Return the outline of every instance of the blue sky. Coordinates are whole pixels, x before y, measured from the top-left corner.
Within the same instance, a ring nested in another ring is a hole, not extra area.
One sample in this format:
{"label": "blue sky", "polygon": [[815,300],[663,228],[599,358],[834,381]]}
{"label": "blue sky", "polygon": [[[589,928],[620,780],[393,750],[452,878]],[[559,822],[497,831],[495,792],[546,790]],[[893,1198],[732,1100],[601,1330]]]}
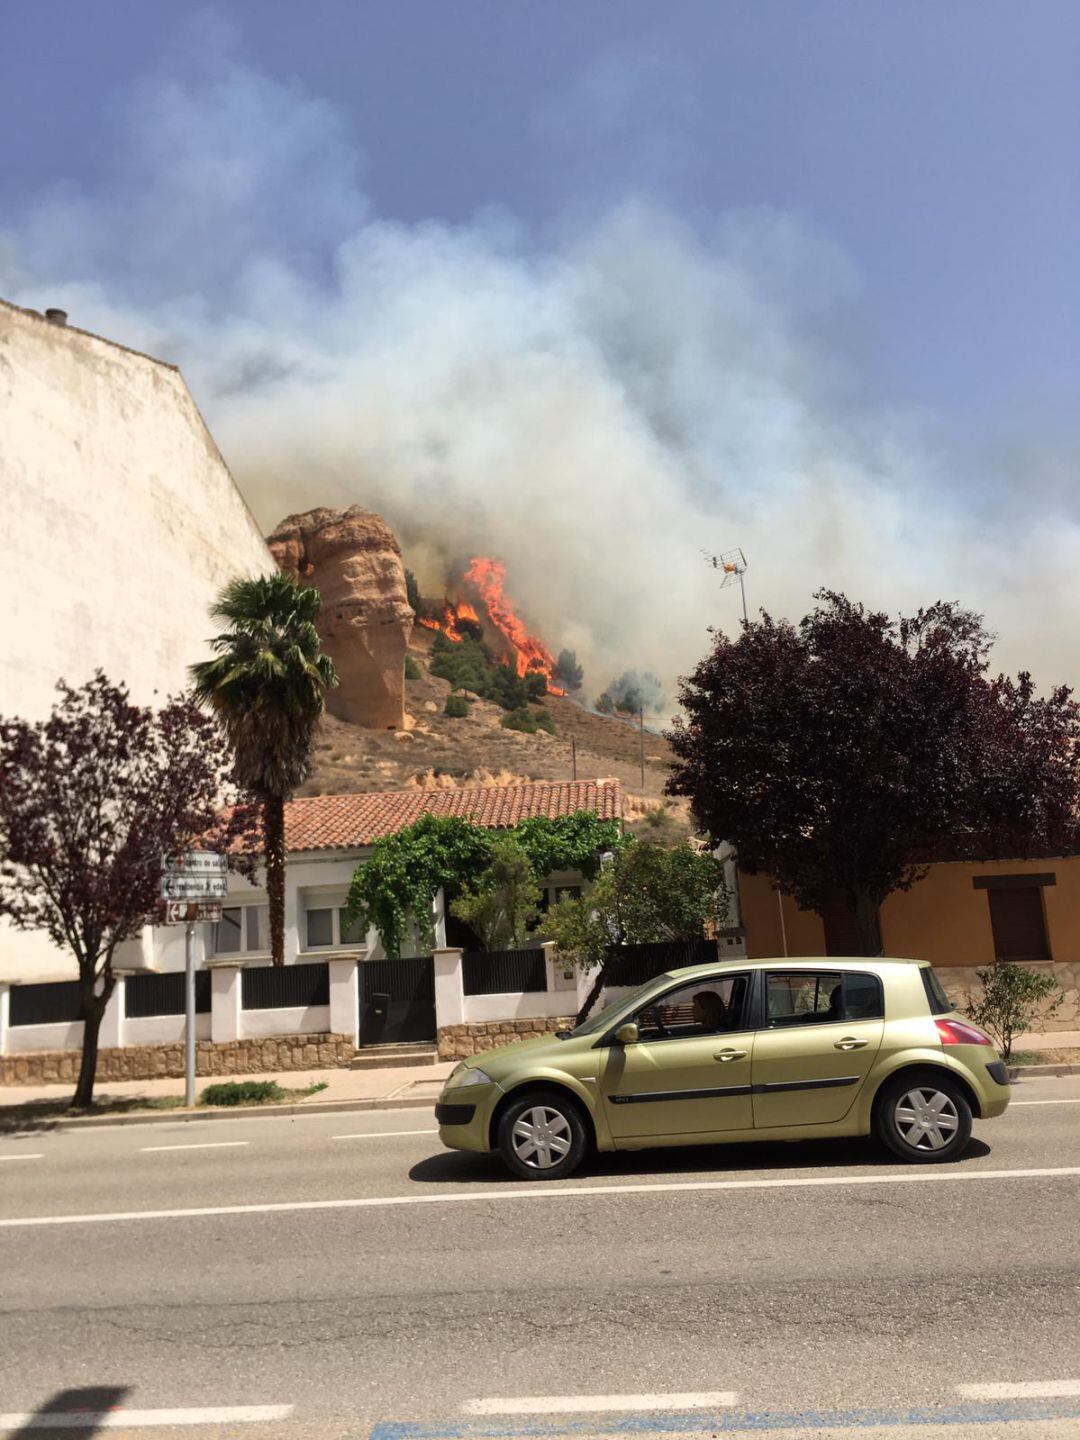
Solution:
{"label": "blue sky", "polygon": [[[234,30],[236,50],[269,75],[298,82],[341,109],[355,141],[367,191],[384,217],[464,221],[485,207],[503,206],[537,229],[628,190],[660,195],[697,223],[733,206],[780,206],[803,215],[849,255],[865,286],[861,323],[882,388],[957,413],[997,414],[1002,405],[1073,399],[1080,374],[1076,245],[1080,226],[1080,7],[1072,0],[954,0],[947,4],[814,0],[574,0],[527,4],[474,0],[233,0],[208,10]],[[5,0],[0,21],[0,127],[20,143],[5,146],[0,203],[9,216],[49,187],[74,182],[91,190],[108,179],[119,103],[126,88],[190,45],[192,7],[135,0]]]}
{"label": "blue sky", "polygon": [[237,0],[197,6],[134,0],[0,0],[0,294],[23,304],[66,306],[75,323],[179,362],[260,522],[318,504],[364,503],[385,514],[432,592],[477,549],[505,559],[510,591],[551,646],[577,648],[596,691],[627,667],[653,669],[669,687],[703,652],[708,624],[734,625],[738,608],[701,555],[741,545],[750,559],[749,604],[798,618],[824,585],[893,611],[948,597],[980,609],[1001,638],[999,663],[1048,681],[1079,679],[1080,337],[1080,7],[1075,0],[541,0]]}

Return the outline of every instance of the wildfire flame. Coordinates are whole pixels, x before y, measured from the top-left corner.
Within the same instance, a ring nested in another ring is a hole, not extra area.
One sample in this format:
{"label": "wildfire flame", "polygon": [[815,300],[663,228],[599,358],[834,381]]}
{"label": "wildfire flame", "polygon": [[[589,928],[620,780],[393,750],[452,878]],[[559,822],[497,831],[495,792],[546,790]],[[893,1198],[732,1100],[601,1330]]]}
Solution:
{"label": "wildfire flame", "polygon": [[[547,678],[549,693],[562,696],[566,692],[554,683],[555,658],[542,641],[529,634],[504,592],[505,566],[492,558],[480,556],[472,559],[462,578],[462,584],[474,592],[486,613],[486,621],[502,638],[519,676],[540,672]],[[462,622],[484,625],[485,619],[468,599],[453,602],[447,599],[439,616],[419,616],[420,622],[429,628],[441,631],[454,641],[462,641],[470,631],[462,628]]]}

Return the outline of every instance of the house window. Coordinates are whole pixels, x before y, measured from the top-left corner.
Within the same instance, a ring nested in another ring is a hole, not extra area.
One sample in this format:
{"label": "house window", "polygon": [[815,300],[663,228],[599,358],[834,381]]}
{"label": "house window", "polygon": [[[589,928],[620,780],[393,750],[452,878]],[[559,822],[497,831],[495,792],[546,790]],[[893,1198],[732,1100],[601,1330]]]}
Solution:
{"label": "house window", "polygon": [[252,905],[224,907],[221,920],[214,925],[213,940],[213,953],[217,956],[268,952],[269,948],[268,905]]}
{"label": "house window", "polygon": [[995,958],[1000,961],[1045,961],[1051,959],[1046,930],[1041,888],[1036,885],[1011,888],[991,888],[987,890],[993,935]]}
{"label": "house window", "polygon": [[306,910],[306,950],[325,949],[354,944],[363,944],[366,939],[366,931],[361,923],[348,924],[346,909],[339,905],[312,906]]}

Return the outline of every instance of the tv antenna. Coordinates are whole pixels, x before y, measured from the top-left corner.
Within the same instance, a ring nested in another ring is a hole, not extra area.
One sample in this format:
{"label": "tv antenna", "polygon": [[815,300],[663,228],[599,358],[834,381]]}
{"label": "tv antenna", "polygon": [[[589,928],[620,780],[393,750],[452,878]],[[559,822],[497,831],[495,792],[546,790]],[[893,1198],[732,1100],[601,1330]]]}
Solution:
{"label": "tv antenna", "polygon": [[742,548],[735,548],[718,555],[705,555],[712,567],[722,573],[721,589],[727,588],[737,582],[740,589],[744,624],[748,622],[748,617],[744,577],[748,566]]}

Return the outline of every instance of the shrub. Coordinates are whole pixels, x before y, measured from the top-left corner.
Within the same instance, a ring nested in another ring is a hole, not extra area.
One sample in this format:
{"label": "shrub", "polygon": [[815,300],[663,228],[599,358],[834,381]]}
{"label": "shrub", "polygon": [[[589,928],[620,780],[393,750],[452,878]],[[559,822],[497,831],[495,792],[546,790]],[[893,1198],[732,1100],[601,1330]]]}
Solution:
{"label": "shrub", "polygon": [[465,718],[469,712],[469,703],[462,694],[451,694],[447,697],[444,707],[444,714],[452,718]]}
{"label": "shrub", "polygon": [[534,735],[539,729],[551,734],[555,734],[555,724],[549,712],[542,708],[521,707],[513,710],[502,718],[501,723],[502,727]]}
{"label": "shrub", "polygon": [[407,653],[404,662],[404,679],[408,681],[420,679],[422,675],[422,670],[412,655]]}
{"label": "shrub", "polygon": [[232,1106],[263,1103],[267,1101],[275,1101],[285,1098],[285,1093],[276,1081],[246,1081],[216,1083],[206,1087],[200,1097],[200,1102],[207,1105]]}
{"label": "shrub", "polygon": [[1052,976],[1033,971],[1019,964],[998,962],[993,967],[977,971],[977,976],[983,987],[983,994],[967,1006],[964,1013],[989,1032],[998,1044],[1004,1059],[1010,1059],[1015,1036],[1029,1029],[1036,1018],[1046,1018],[1055,1013],[1065,999]]}

